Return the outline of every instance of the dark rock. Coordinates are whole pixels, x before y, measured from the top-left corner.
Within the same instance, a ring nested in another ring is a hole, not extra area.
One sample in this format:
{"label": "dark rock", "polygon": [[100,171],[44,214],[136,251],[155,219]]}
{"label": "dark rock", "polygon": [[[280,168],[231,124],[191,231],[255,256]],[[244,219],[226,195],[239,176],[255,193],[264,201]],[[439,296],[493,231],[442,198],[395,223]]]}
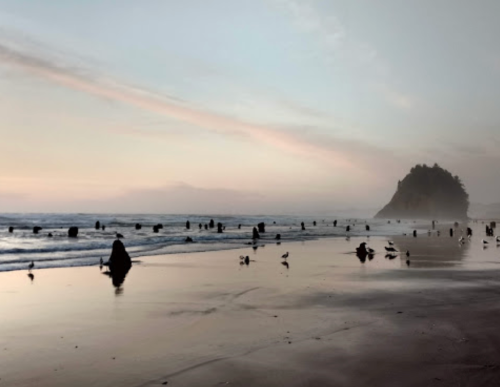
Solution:
{"label": "dark rock", "polygon": [[265,224],[264,222],[260,222],[258,225],[258,229],[259,233],[265,233]]}
{"label": "dark rock", "polygon": [[208,226],[206,223],[204,226],[205,230],[208,230]]}
{"label": "dark rock", "polygon": [[209,228],[214,228],[215,226],[214,220],[212,218],[209,223]]}
{"label": "dark rock", "polygon": [[75,238],[78,236],[78,231],[79,231],[78,227],[73,226],[68,229],[68,237]]}
{"label": "dark rock", "polygon": [[238,229],[241,229],[241,224],[239,224],[238,227]]}
{"label": "dark rock", "polygon": [[188,229],[189,231],[190,227],[190,221],[186,221],[186,229]]}
{"label": "dark rock", "polygon": [[11,233],[13,233],[14,229],[15,228],[11,226],[11,227],[8,228],[8,232]]}
{"label": "dark rock", "polygon": [[36,226],[34,227],[33,228],[33,232],[34,234],[38,234],[38,232],[42,230],[42,227]]}
{"label": "dark rock", "polygon": [[52,233],[50,233],[49,232],[48,237],[53,237]]}
{"label": "dark rock", "polygon": [[97,221],[96,220],[95,227],[96,230],[100,230],[101,226],[100,227],[100,223],[101,222]]}
{"label": "dark rock", "polygon": [[188,243],[192,243],[194,242],[192,238],[188,236],[187,238],[186,236],[185,242]]}
{"label": "dark rock", "polygon": [[105,231],[106,227],[107,226],[103,225],[101,227],[102,231]]}
{"label": "dark rock", "polygon": [[256,227],[254,227],[253,230],[253,234],[252,238],[255,239],[259,239],[260,237],[260,235]]}
{"label": "dark rock", "polygon": [[154,233],[158,233],[159,232],[159,228],[158,225],[154,225],[153,227],[153,231]]}
{"label": "dark rock", "polygon": [[131,259],[127,252],[123,243],[119,240],[115,240],[113,244],[112,249],[111,255],[108,261],[109,270],[109,274],[112,279],[113,284],[117,289],[121,286],[124,280],[126,275],[131,267]]}
{"label": "dark rock", "polygon": [[158,229],[163,229],[163,227],[164,229],[163,224],[157,224]]}
{"label": "dark rock", "polygon": [[275,240],[281,240],[281,234],[277,234],[275,238]]}
{"label": "dark rock", "polygon": [[140,230],[142,229],[142,225],[140,223],[136,223],[135,226],[135,230]]}
{"label": "dark rock", "polygon": [[453,175],[436,164],[432,167],[429,167],[424,164],[412,168],[409,174],[401,181],[399,181],[396,192],[389,203],[376,215],[376,218],[437,219],[467,219],[467,214],[469,206],[469,197],[459,177]]}
{"label": "dark rock", "polygon": [[223,226],[220,222],[218,223],[217,224],[217,233],[223,233]]}

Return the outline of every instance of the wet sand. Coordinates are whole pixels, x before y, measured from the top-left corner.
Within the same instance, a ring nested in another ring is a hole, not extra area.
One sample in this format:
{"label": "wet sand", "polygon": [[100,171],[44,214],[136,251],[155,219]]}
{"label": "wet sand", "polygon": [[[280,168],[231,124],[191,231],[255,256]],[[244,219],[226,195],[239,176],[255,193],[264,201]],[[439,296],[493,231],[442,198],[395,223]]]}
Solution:
{"label": "wet sand", "polygon": [[[383,250],[387,238],[371,238],[370,245],[379,253],[362,263],[351,251],[367,238],[331,239],[299,243],[268,244],[264,248],[150,257],[135,263],[120,288],[114,288],[110,278],[95,267],[34,270],[33,282],[26,271],[0,273],[0,386],[160,386],[167,382],[171,386],[500,386],[500,252],[492,238],[490,247],[483,250],[479,225],[472,243],[459,247],[456,238],[428,236],[394,238],[397,249],[411,251],[410,266],[406,265],[406,256],[387,259]],[[280,257],[290,251],[289,269],[282,265]],[[250,265],[240,265],[239,255],[250,255]]]}

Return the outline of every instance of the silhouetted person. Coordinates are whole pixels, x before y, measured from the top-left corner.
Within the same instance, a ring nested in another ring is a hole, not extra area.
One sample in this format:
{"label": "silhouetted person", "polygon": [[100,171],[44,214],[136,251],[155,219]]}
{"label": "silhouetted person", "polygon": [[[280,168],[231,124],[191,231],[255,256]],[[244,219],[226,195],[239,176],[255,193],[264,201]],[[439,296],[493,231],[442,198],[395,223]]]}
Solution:
{"label": "silhouetted person", "polygon": [[137,230],[141,230],[142,229],[142,225],[140,223],[136,223],[135,225],[135,229]]}
{"label": "silhouetted person", "polygon": [[453,227],[452,229],[451,227],[449,231],[450,237],[453,237],[454,233]]}
{"label": "silhouetted person", "polygon": [[417,230],[414,230],[413,233],[413,237],[417,237]]}
{"label": "silhouetted person", "polygon": [[315,221],[313,221],[313,226],[316,226],[317,224],[317,222]]}
{"label": "silhouetted person", "polygon": [[97,221],[96,220],[95,227],[96,230],[100,230],[101,226],[100,227],[100,223],[101,222]]}
{"label": "silhouetted person", "polygon": [[189,231],[190,227],[190,221],[188,221],[190,220],[186,221],[186,229],[188,229]]}
{"label": "silhouetted person", "polygon": [[75,238],[78,236],[78,227],[73,226],[68,229],[68,237]]}
{"label": "silhouetted person", "polygon": [[260,237],[260,235],[256,227],[254,227],[252,232],[253,234],[252,239],[259,239]]}
{"label": "silhouetted person", "polygon": [[220,223],[217,223],[217,233],[223,233],[223,227],[222,223],[218,222]]}
{"label": "silhouetted person", "polygon": [[33,232],[34,234],[38,234],[40,230],[41,232],[42,228],[43,227],[36,226],[34,227],[33,228]]}
{"label": "silhouetted person", "polygon": [[11,226],[11,227],[8,228],[8,232],[11,233],[13,233],[14,229],[15,228]]}
{"label": "silhouetted person", "polygon": [[203,227],[201,223],[199,224],[199,228],[201,231]]}
{"label": "silhouetted person", "polygon": [[212,218],[209,223],[209,228],[214,228],[215,226],[214,220]]}
{"label": "silhouetted person", "polygon": [[301,222],[301,230],[303,231],[307,230],[305,228],[304,222]]}
{"label": "silhouetted person", "polygon": [[337,220],[334,220],[333,225],[335,228],[337,225]]}
{"label": "silhouetted person", "polygon": [[259,233],[265,233],[265,224],[264,222],[260,222],[258,225],[258,229]]}

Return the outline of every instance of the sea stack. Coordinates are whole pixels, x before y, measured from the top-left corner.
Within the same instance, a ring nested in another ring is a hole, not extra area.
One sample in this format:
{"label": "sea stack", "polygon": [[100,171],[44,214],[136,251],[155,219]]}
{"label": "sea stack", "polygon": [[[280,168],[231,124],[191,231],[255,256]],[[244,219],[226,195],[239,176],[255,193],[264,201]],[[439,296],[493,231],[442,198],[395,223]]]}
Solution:
{"label": "sea stack", "polygon": [[75,238],[78,236],[78,231],[79,231],[78,227],[73,226],[68,229],[68,237]]}
{"label": "sea stack", "polygon": [[435,164],[432,168],[425,165],[416,165],[406,177],[398,182],[396,192],[388,204],[381,210],[377,213],[376,218],[396,219],[398,218],[413,219],[417,218],[422,219],[467,219],[467,214],[469,206],[469,197],[462,182],[458,176],[453,176],[451,173]]}

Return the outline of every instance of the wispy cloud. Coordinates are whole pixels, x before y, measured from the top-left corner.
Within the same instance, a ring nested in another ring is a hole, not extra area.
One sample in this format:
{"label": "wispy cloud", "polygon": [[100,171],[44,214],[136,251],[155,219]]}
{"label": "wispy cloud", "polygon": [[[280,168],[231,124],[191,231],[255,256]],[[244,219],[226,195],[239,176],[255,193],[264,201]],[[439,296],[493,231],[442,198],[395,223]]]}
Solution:
{"label": "wispy cloud", "polygon": [[[306,133],[247,122],[220,114],[208,112],[172,96],[163,96],[142,88],[129,85],[75,66],[64,66],[59,58],[56,63],[46,52],[34,51],[32,46],[27,50],[17,43],[15,47],[2,41],[0,36],[0,63],[11,66],[26,73],[57,85],[98,97],[122,103],[183,122],[215,133],[242,138],[271,146],[277,149],[317,162],[324,167],[347,171],[348,173],[371,178],[375,167],[374,156],[390,161],[396,158],[393,154],[364,143],[344,140],[333,136],[317,135],[310,129]],[[145,137],[163,137],[159,132],[140,129],[114,128],[122,134],[139,135]]]}

